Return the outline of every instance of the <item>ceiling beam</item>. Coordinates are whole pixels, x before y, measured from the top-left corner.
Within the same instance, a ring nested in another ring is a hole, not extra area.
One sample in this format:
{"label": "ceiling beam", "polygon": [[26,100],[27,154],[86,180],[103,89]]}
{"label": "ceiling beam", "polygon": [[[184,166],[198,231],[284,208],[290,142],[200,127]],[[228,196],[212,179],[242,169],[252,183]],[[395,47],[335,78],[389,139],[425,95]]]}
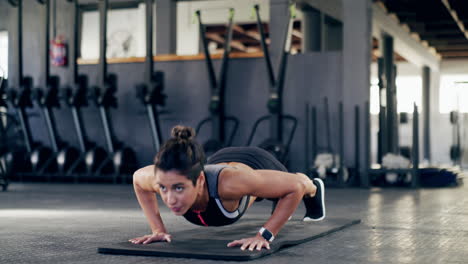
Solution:
{"label": "ceiling beam", "polygon": [[[372,60],[373,62],[377,62],[377,59],[381,57],[383,55],[381,54],[380,54],[379,50],[374,50],[372,53]],[[397,53],[395,51],[394,56],[394,58],[396,62],[407,62],[407,60],[403,57]]]}
{"label": "ceiling beam", "polygon": [[[246,32],[246,36],[250,36],[249,37],[258,41],[261,41],[261,37],[260,33],[256,30],[246,30],[248,31],[244,31]],[[267,44],[270,44],[270,40],[269,38],[265,38],[267,39],[265,40]]]}
{"label": "ceiling beam", "polygon": [[[218,34],[214,33],[206,33],[206,38],[219,44],[223,44],[225,43],[225,39]],[[232,40],[230,44],[233,49],[243,52],[246,52],[247,50],[246,46],[241,42],[237,40]]]}
{"label": "ceiling beam", "polygon": [[416,13],[412,11],[408,11],[404,10],[406,11],[404,11],[396,10],[392,12],[395,13],[399,16],[398,17],[402,16],[405,17],[417,17]]}
{"label": "ceiling beam", "polygon": [[258,45],[259,47],[260,43],[260,42],[256,40],[250,38],[242,35],[239,36],[235,35],[235,38],[240,41],[246,45],[250,45],[250,46],[254,45]]}
{"label": "ceiling beam", "polygon": [[[404,22],[410,24],[420,24],[428,26],[436,26],[455,25],[456,22],[452,19],[448,20],[440,20],[426,21],[418,19],[405,19]],[[464,23],[468,23],[468,20],[466,19],[460,21]]]}
{"label": "ceiling beam", "polygon": [[417,66],[429,66],[433,71],[438,71],[440,66],[440,55],[436,53],[435,48],[427,46],[427,44],[411,34],[399,21],[395,21],[377,1],[373,4],[372,17],[372,35],[376,38],[380,40],[383,34],[391,35],[394,39],[394,51],[398,53],[408,61]]}
{"label": "ceiling beam", "polygon": [[206,38],[210,40],[214,41],[220,44],[224,44],[225,43],[225,39],[218,34],[216,33],[206,33]]}
{"label": "ceiling beam", "polygon": [[246,50],[247,53],[262,52],[261,48],[259,47],[247,47]]}
{"label": "ceiling beam", "polygon": [[443,51],[460,50],[468,50],[468,43],[463,45],[464,44],[447,45],[443,45],[435,46],[435,47],[437,50],[442,52]]}
{"label": "ceiling beam", "polygon": [[303,36],[302,32],[298,31],[300,30],[294,29],[293,28],[292,35],[292,36],[302,39],[303,37]]}
{"label": "ceiling beam", "polygon": [[413,31],[419,32],[423,32],[426,31],[426,25],[424,23],[416,22],[418,23],[413,22],[405,21],[405,24]]}
{"label": "ceiling beam", "polygon": [[[234,25],[233,27],[233,31],[240,34],[248,37],[255,40],[260,41],[261,41],[261,37],[259,33],[255,30],[246,30],[240,26],[238,25]],[[267,41],[267,44],[269,44],[269,41]]]}
{"label": "ceiling beam", "polygon": [[233,25],[232,29],[234,30],[232,31],[245,35],[247,35],[245,30],[240,26],[238,25]]}
{"label": "ceiling beam", "polygon": [[[247,30],[241,25],[233,25],[233,29],[234,33],[240,35],[240,38],[247,42],[246,38],[259,42],[261,41],[261,37],[257,29],[253,29]],[[209,26],[207,29],[208,33],[206,34],[212,34],[210,33],[221,35],[219,36],[224,35],[226,31],[226,27],[224,26]],[[212,40],[214,41],[220,41],[220,39],[216,37]],[[270,44],[270,41],[268,37],[266,40],[266,44]],[[247,25],[250,26],[250,24]]]}
{"label": "ceiling beam", "polygon": [[433,29],[435,30],[429,29],[431,30],[415,30],[421,37],[424,36],[429,36],[452,35],[458,35],[462,34],[459,29]]}
{"label": "ceiling beam", "polygon": [[445,58],[450,57],[468,57],[468,50],[466,51],[447,51],[439,53]]}
{"label": "ceiling beam", "polygon": [[449,0],[441,0],[444,5],[449,13],[452,17],[456,23],[460,30],[462,32],[466,39],[468,39],[468,32],[465,27],[463,22],[458,16],[457,12],[453,9],[452,9],[450,5]]}
{"label": "ceiling beam", "polygon": [[232,40],[230,44],[233,49],[236,49],[243,52],[247,52],[247,49],[245,45],[241,42],[237,40]]}
{"label": "ceiling beam", "polygon": [[417,14],[413,12],[404,12],[392,11],[392,13],[396,14],[398,18],[401,22],[406,23],[408,21],[412,21],[416,20]]}
{"label": "ceiling beam", "polygon": [[462,42],[463,43],[467,41],[461,33],[457,36],[447,36],[449,35],[441,36],[420,36],[421,39],[431,43],[436,43],[441,40],[443,40],[447,42],[448,43],[458,43]]}
{"label": "ceiling beam", "polygon": [[449,45],[464,44],[468,43],[468,41],[464,38],[456,38],[452,39],[436,39],[428,40],[429,44],[432,46]]}
{"label": "ceiling beam", "polygon": [[206,28],[206,32],[209,33],[221,34],[225,34],[226,32],[226,27],[224,26],[207,26]]}
{"label": "ceiling beam", "polygon": [[412,31],[421,33],[422,34],[426,32],[440,32],[451,31],[456,32],[454,31],[461,33],[458,27],[453,20],[451,24],[447,24],[440,26],[428,25],[427,23],[421,22],[411,22],[407,21],[406,24],[410,27]]}

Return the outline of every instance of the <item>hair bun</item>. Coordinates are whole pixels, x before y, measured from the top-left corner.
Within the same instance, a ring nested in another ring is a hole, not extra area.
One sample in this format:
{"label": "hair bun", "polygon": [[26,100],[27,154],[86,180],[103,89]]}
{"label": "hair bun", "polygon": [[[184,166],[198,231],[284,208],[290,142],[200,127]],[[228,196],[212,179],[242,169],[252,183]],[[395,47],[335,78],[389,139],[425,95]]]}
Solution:
{"label": "hair bun", "polygon": [[178,125],[178,126],[173,127],[171,134],[172,138],[186,140],[190,140],[194,138],[196,133],[194,129],[190,127]]}

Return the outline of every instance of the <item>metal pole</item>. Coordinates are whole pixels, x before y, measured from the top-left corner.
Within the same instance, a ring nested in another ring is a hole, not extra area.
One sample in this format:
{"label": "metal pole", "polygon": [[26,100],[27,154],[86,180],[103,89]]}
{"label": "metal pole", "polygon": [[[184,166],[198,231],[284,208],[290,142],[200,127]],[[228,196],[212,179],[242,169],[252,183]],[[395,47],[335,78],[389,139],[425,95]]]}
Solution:
{"label": "metal pole", "polygon": [[150,127],[152,132],[153,138],[153,142],[155,150],[155,151],[159,151],[160,147],[160,144],[162,140],[160,136],[159,127],[156,123],[155,114],[156,110],[154,105],[150,104],[147,104],[146,106],[150,123]]}
{"label": "metal pole", "polygon": [[325,124],[326,133],[325,138],[326,136],[327,151],[328,153],[332,153],[331,139],[330,136],[331,138],[330,132],[331,134],[330,123],[330,116],[328,104],[328,98],[326,97],[324,97],[324,106]]}
{"label": "metal pole", "polygon": [[395,81],[394,70],[394,58],[393,37],[387,35],[383,35],[384,61],[384,68],[386,79],[386,113],[386,128],[387,142],[386,144],[388,148],[387,151],[396,154],[398,150],[397,142],[394,142],[396,137],[395,138],[396,113],[395,96],[396,96],[394,79]]}
{"label": "metal pole", "polygon": [[211,114],[214,114],[212,122],[213,122],[213,135],[216,135],[217,139],[225,145],[225,123],[224,125],[225,117],[225,92],[227,80],[227,75],[229,63],[229,55],[231,51],[231,45],[233,30],[234,9],[229,9],[229,19],[228,26],[226,32],[226,39],[224,45],[224,49],[220,73],[218,86],[216,90],[212,93],[212,101],[215,99],[219,100],[219,106],[218,111]]}
{"label": "metal pole", "polygon": [[385,87],[386,83],[385,70],[384,72],[385,63],[383,58],[378,58],[378,69],[379,101],[379,125],[378,134],[377,157],[377,163],[381,163],[384,155],[388,152],[386,128],[386,104],[387,106],[386,97],[387,92]]}
{"label": "metal pole", "polygon": [[355,170],[356,174],[359,174],[360,172],[360,159],[361,155],[360,150],[361,147],[360,142],[360,116],[359,105],[356,105],[355,108]]}
{"label": "metal pole", "polygon": [[55,120],[52,113],[50,112],[52,111],[50,107],[46,106],[43,106],[43,112],[45,119],[49,135],[50,135],[50,139],[52,147],[53,152],[56,153],[58,152],[58,145],[56,133],[55,128]]}
{"label": "metal pole", "polygon": [[266,38],[263,25],[260,16],[259,11],[259,7],[260,6],[256,5],[254,7],[257,20],[257,26],[260,34],[261,40],[262,41],[260,41],[266,64],[271,88],[275,85],[276,81],[273,70],[271,59],[269,54],[269,50],[266,42]]}
{"label": "metal pole", "polygon": [[289,18],[287,26],[283,40],[283,51],[281,55],[276,85],[272,91],[274,94],[275,92],[279,95],[280,99],[282,96],[285,78],[286,76],[287,62],[288,56],[290,52],[292,44],[292,39],[293,25],[295,17],[292,10],[291,9],[289,16]]}
{"label": "metal pole", "polygon": [[272,113],[272,108],[270,108],[271,117],[270,122],[270,133],[271,137],[281,143],[283,139],[282,135],[283,129],[283,93],[286,74],[288,56],[290,52],[292,44],[292,37],[293,25],[295,17],[295,9],[294,4],[291,4],[289,12],[289,18],[285,33],[283,40],[283,50],[281,54],[280,62],[277,76],[277,80],[274,86],[270,87],[270,98],[269,102],[272,103],[277,104],[277,106],[273,108],[276,112]]}
{"label": "metal pole", "polygon": [[71,108],[72,112],[78,139],[81,152],[83,153],[87,151],[86,146],[85,137],[83,131],[83,123],[80,113],[79,115],[79,110],[76,106],[72,106]]}
{"label": "metal pole", "polygon": [[418,110],[416,104],[414,104],[413,119],[413,132],[412,153],[412,163],[413,167],[412,172],[412,180],[411,184],[412,188],[419,188],[420,186],[419,171],[419,119]]}
{"label": "metal pole", "polygon": [[18,23],[17,32],[17,61],[18,59],[16,67],[17,66],[16,70],[18,77],[17,82],[18,80],[17,88],[21,87],[23,84],[23,50],[22,52],[23,44],[23,39],[22,34],[23,30],[22,15],[22,4],[23,0],[18,0],[17,11],[17,25]]}
{"label": "metal pole", "polygon": [[201,37],[203,49],[205,55],[205,59],[209,76],[210,84],[212,90],[216,89],[217,85],[216,77],[214,72],[214,68],[208,47],[208,43],[206,37],[205,27],[202,22],[201,16],[201,12],[197,9],[196,13],[199,23],[200,39]]}
{"label": "metal pole", "polygon": [[21,107],[17,108],[18,114],[20,120],[20,124],[23,132],[24,142],[26,146],[28,153],[31,153],[32,151],[32,143],[33,141],[29,125],[27,120],[27,116],[25,108]]}
{"label": "metal pole", "polygon": [[73,0],[73,33],[73,39],[70,43],[70,51],[71,59],[70,68],[71,66],[72,79],[74,84],[78,84],[78,69],[77,62],[79,51],[79,40],[78,42],[79,36],[79,11],[78,0]]}
{"label": "metal pole", "polygon": [[364,107],[364,114],[365,142],[365,147],[364,152],[365,162],[363,167],[363,171],[361,174],[361,186],[365,188],[369,188],[371,183],[370,178],[370,173],[371,163],[370,159],[371,145],[371,132],[370,117],[371,119],[369,103],[367,100]]}
{"label": "metal pole", "polygon": [[306,104],[305,111],[305,157],[305,161],[304,172],[308,172],[309,168],[311,167],[310,164],[310,153],[309,155],[310,147],[310,135],[309,137],[310,131],[310,109],[308,101]]}
{"label": "metal pole", "polygon": [[430,80],[431,74],[431,70],[428,66],[424,66],[422,70],[423,92],[423,131],[424,160],[425,159],[430,162],[431,158],[431,150],[430,129],[430,125],[431,107],[430,98],[431,84]]}
{"label": "metal pole", "polygon": [[314,166],[315,159],[317,155],[318,150],[317,149],[317,111],[316,107],[312,107],[312,163]]}
{"label": "metal pole", "polygon": [[99,23],[100,31],[100,43],[99,48],[100,46],[99,59],[99,77],[100,79],[99,84],[101,89],[106,88],[107,80],[107,68],[106,53],[107,49],[106,45],[107,37],[107,16],[108,4],[108,0],[99,0],[99,7],[100,25]]}
{"label": "metal pole", "polygon": [[344,183],[344,115],[343,102],[340,102],[339,105],[339,153],[340,157],[339,164],[339,175],[338,185],[343,187]]}
{"label": "metal pole", "polygon": [[392,99],[393,103],[393,123],[389,124],[393,130],[392,135],[393,133],[393,140],[392,138],[393,146],[392,144],[393,149],[393,153],[399,154],[400,153],[399,134],[399,124],[400,126],[398,110],[397,95],[396,79],[397,73],[397,68],[396,64],[394,64],[392,73],[393,79],[393,95]]}
{"label": "metal pole", "polygon": [[44,83],[43,88],[48,88],[49,84],[50,69],[49,58],[49,49],[50,35],[49,37],[50,31],[50,0],[43,0],[43,3],[45,11],[45,34],[44,41],[45,39],[44,48],[44,62],[43,60],[44,66]]}
{"label": "metal pole", "polygon": [[146,53],[145,66],[146,70],[145,75],[145,79],[147,84],[150,84],[152,80],[153,70],[154,72],[153,65],[153,0],[146,0]]}
{"label": "metal pole", "polygon": [[99,107],[100,113],[103,124],[105,135],[105,136],[107,147],[109,154],[114,153],[113,136],[112,138],[111,130],[109,122],[109,117],[108,119],[109,114],[105,108],[106,107],[100,106]]}

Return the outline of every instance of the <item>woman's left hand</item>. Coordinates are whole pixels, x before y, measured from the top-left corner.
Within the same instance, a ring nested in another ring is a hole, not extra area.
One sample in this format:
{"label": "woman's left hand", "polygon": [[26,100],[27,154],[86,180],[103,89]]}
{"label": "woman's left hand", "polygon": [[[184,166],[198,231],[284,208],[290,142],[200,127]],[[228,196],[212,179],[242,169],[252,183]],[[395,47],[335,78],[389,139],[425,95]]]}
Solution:
{"label": "woman's left hand", "polygon": [[244,250],[248,248],[251,252],[255,249],[259,251],[263,248],[270,249],[270,245],[268,241],[263,238],[260,234],[257,234],[256,236],[248,238],[241,239],[239,240],[235,240],[227,244],[228,247],[232,247],[239,246],[241,250]]}

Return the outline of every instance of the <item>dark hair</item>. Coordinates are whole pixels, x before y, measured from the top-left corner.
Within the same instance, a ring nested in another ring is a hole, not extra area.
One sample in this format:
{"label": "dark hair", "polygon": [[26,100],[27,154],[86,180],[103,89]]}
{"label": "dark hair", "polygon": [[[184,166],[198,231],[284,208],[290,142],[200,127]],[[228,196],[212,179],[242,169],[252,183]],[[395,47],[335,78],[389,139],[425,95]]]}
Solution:
{"label": "dark hair", "polygon": [[193,182],[194,186],[205,164],[205,155],[202,147],[194,138],[196,133],[193,128],[179,125],[172,128],[171,134],[171,138],[165,142],[158,153],[155,158],[155,164],[156,168],[165,171],[175,170],[184,175]]}

